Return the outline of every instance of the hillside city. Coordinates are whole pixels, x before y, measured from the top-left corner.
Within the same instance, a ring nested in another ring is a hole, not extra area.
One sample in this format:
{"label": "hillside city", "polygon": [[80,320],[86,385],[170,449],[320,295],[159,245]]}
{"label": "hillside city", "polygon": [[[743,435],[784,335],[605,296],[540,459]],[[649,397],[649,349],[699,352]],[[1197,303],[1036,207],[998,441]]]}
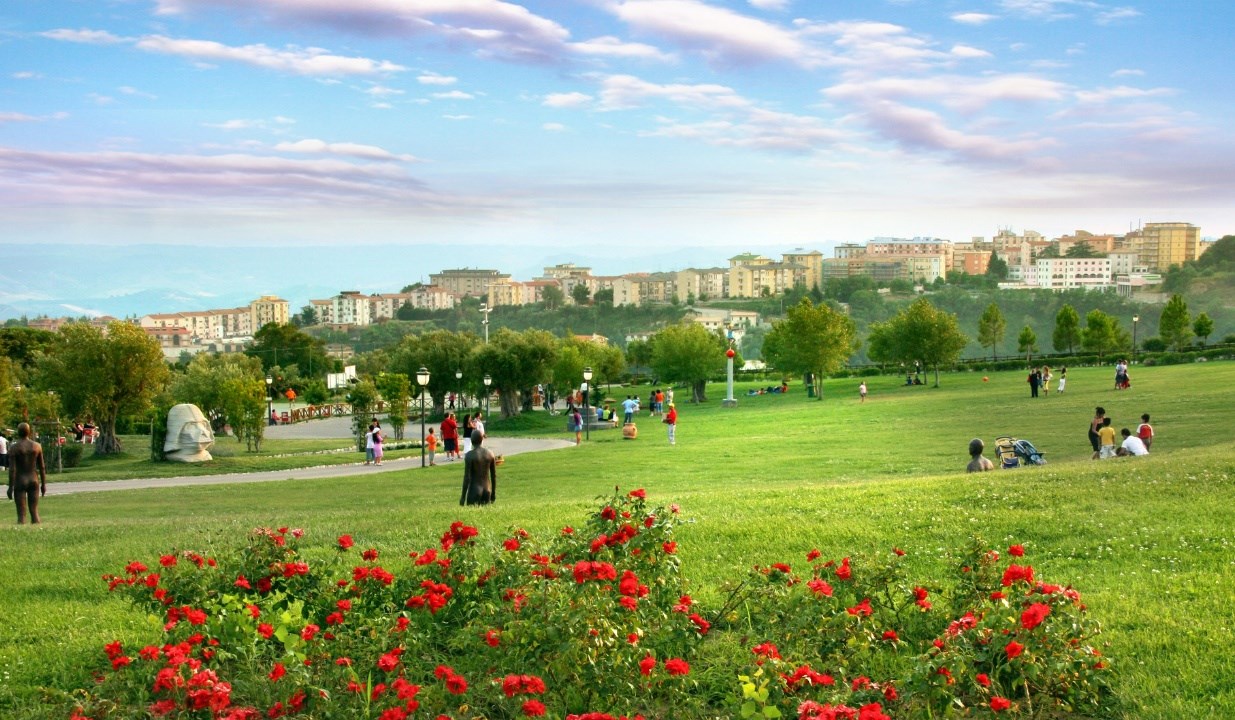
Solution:
{"label": "hillside city", "polygon": [[[977,236],[964,243],[932,238],[875,238],[864,244],[844,243],[835,247],[831,258],[816,250],[793,249],[777,259],[747,252],[728,258],[728,267],[689,268],[668,272],[638,272],[614,276],[593,275],[590,268],[568,263],[545,267],[542,275],[524,282],[496,269],[469,268],[445,269],[429,275],[430,284],[407,287],[400,292],[367,294],[346,289],[331,298],[309,300],[302,314],[332,328],[344,330],[395,319],[401,309],[450,310],[464,298],[482,298],[485,317],[496,307],[540,304],[553,295],[564,305],[603,297],[616,306],[641,306],[662,303],[772,297],[797,287],[818,288],[831,280],[867,276],[883,287],[896,282],[924,286],[956,274],[985,276],[994,261],[1007,266],[998,285],[1001,290],[1074,290],[1113,291],[1124,296],[1160,284],[1167,269],[1199,258],[1213,243],[1200,237],[1200,228],[1187,222],[1149,223],[1125,234],[1094,234],[1081,230],[1051,240],[1030,229],[1019,235],[1005,228],[989,239]],[[158,341],[168,359],[177,359],[183,353],[240,351],[251,342],[254,333],[268,323],[287,324],[298,316],[287,299],[265,294],[242,307],[144,315],[132,320]],[[700,309],[693,318],[713,330],[726,325],[746,327],[759,323],[757,314],[731,310],[709,312]],[[29,327],[56,331],[71,318],[36,318],[28,321]],[[101,326],[117,318],[103,316],[90,321]]]}

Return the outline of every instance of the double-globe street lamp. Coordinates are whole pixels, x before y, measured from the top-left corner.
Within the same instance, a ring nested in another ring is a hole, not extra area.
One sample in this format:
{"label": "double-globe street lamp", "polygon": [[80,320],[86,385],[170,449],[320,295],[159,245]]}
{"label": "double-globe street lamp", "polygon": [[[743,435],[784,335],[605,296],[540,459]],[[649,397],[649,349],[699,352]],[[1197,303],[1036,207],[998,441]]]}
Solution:
{"label": "double-globe street lamp", "polygon": [[421,419],[421,452],[422,468],[426,466],[425,453],[425,396],[427,392],[427,386],[430,380],[430,373],[428,369],[422,366],[416,373],[416,380],[421,389]]}
{"label": "double-globe street lamp", "polygon": [[267,389],[268,409],[267,418],[268,425],[274,425],[272,404],[273,400],[272,390],[273,378],[269,373],[265,378],[265,381]]}
{"label": "double-globe street lamp", "polygon": [[1136,360],[1137,344],[1137,327],[1139,320],[1139,315],[1134,315],[1132,319],[1133,321],[1133,334],[1132,357],[1133,364]]}
{"label": "double-globe street lamp", "polygon": [[489,414],[489,399],[490,391],[489,389],[492,383],[492,377],[488,374],[483,375],[483,382],[485,389],[485,405],[484,416],[487,421]]}
{"label": "double-globe street lamp", "polygon": [[458,391],[456,398],[456,406],[451,408],[453,411],[463,407],[463,401],[462,380],[463,374],[461,369],[457,369],[455,372],[456,383]]}
{"label": "double-globe street lamp", "polygon": [[584,411],[583,418],[585,433],[585,438],[590,440],[590,412],[589,408],[590,398],[590,381],[593,376],[592,368],[589,366],[583,369],[583,377],[584,381],[583,386]]}

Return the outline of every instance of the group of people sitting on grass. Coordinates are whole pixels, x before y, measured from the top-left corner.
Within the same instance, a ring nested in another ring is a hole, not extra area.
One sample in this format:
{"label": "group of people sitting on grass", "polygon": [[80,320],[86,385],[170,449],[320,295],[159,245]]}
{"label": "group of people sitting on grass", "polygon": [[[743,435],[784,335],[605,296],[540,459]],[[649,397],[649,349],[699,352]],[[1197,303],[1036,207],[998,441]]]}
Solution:
{"label": "group of people sitting on grass", "polygon": [[1116,435],[1111,419],[1107,416],[1104,407],[1095,407],[1095,415],[1089,425],[1089,438],[1093,452],[1092,459],[1104,459],[1117,456],[1139,456],[1148,454],[1154,438],[1154,432],[1148,413],[1142,415],[1140,424],[1134,434],[1128,427],[1119,431],[1124,440],[1116,446]]}

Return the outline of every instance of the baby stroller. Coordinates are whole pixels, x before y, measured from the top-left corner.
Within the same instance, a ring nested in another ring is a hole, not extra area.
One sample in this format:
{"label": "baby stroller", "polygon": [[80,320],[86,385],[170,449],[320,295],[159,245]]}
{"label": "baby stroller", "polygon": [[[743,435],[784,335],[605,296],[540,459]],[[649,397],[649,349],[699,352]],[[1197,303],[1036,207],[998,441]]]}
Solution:
{"label": "baby stroller", "polygon": [[1042,453],[1028,440],[1018,439],[1008,436],[1003,436],[996,439],[995,444],[996,450],[1000,459],[1000,468],[1009,469],[1019,467],[1023,465],[1045,465],[1046,461]]}

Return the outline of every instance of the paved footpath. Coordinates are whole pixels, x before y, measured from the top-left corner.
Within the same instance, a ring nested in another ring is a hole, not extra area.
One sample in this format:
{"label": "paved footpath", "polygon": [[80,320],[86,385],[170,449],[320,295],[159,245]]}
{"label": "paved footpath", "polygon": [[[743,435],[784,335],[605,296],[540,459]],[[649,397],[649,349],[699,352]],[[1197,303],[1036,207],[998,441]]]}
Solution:
{"label": "paved footpath", "polygon": [[[406,458],[389,460],[378,466],[367,466],[360,462],[350,464],[309,467],[286,470],[195,476],[83,482],[48,482],[48,495],[57,495],[122,490],[296,480],[357,476],[420,468],[420,456]],[[334,418],[295,425],[269,427],[266,438],[331,438],[350,439],[350,418]],[[485,440],[485,446],[498,455],[509,456],[523,453],[574,447],[573,441],[562,439],[543,439],[490,437]],[[458,465],[461,473],[462,461],[444,461],[442,453],[438,453],[438,466]],[[407,425],[407,436],[419,435],[419,426]]]}

